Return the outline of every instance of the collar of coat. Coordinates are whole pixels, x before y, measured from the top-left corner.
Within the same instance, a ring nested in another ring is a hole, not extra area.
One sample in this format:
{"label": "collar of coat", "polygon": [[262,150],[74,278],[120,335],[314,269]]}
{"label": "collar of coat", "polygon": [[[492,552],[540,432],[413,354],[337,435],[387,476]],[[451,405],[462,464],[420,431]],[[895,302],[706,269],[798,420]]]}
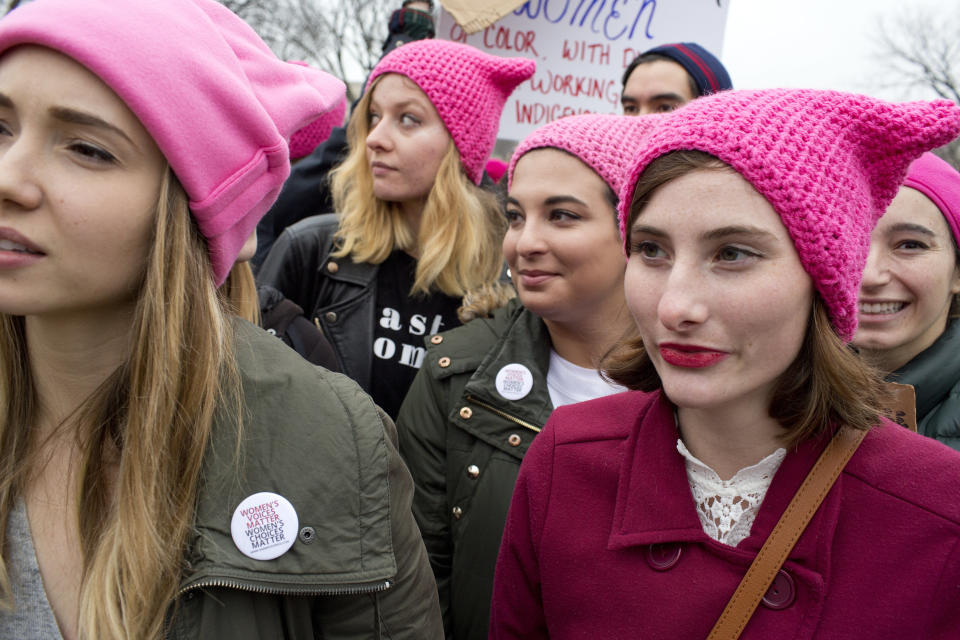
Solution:
{"label": "collar of coat", "polygon": [[[648,396],[625,443],[624,456],[620,469],[614,517],[608,543],[610,549],[669,542],[695,542],[741,555],[747,564],[757,553],[827,443],[827,437],[810,439],[790,450],[774,477],[758,512],[749,537],[733,548],[715,541],[704,533],[690,491],[683,458],[676,448],[677,433],[674,418],[674,407],[660,392]],[[819,557],[826,557],[839,511],[839,491],[833,490],[826,498],[809,526],[827,535],[802,536],[791,555],[791,560],[812,563]]]}

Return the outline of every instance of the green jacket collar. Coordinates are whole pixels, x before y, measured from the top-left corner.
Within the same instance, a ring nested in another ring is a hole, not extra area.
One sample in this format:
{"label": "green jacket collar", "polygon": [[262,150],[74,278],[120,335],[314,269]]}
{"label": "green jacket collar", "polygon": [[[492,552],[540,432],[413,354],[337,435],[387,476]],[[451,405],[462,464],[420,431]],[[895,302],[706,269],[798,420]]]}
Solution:
{"label": "green jacket collar", "polygon": [[912,385],[915,389],[918,421],[939,405],[950,392],[953,387],[960,383],[960,320],[952,320],[944,332],[933,344],[891,375],[889,379],[899,383]]}

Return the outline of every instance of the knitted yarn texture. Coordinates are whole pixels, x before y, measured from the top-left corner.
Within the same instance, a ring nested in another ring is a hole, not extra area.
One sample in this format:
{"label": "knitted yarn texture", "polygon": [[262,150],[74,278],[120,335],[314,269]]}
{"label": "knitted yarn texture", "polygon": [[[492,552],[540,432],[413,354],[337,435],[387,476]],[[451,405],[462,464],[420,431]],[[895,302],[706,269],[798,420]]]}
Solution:
{"label": "knitted yarn texture", "polygon": [[95,74],[123,100],[154,139],[189,197],[189,207],[207,244],[215,284],[222,284],[244,243],[274,201],[290,171],[287,140],[292,133],[342,102],[346,87],[328,73],[280,61],[248,25],[215,0],[166,0],[159,2],[120,0],[43,0],[22,5],[0,20],[0,52],[21,44],[38,44],[65,54]]}
{"label": "knitted yarn texture", "polygon": [[590,167],[608,184],[615,194],[620,193],[627,168],[638,153],[658,116],[631,116],[600,114],[582,114],[559,119],[539,128],[525,138],[514,151],[509,168],[509,185],[512,185],[515,167],[520,158],[529,151],[540,148],[556,148],[572,154]]}
{"label": "knitted yarn texture", "polygon": [[518,85],[533,76],[536,62],[525,58],[502,58],[488,54],[468,45],[432,39],[411,42],[395,49],[381,59],[371,73],[367,85],[367,91],[376,78],[387,73],[398,73],[411,79],[428,97],[444,123],[460,154],[462,164],[469,178],[476,184],[480,183],[484,166],[494,147],[502,111],[507,99]]}
{"label": "knitted yarn texture", "polygon": [[903,184],[921,192],[926,196],[938,207],[950,226],[955,242],[960,246],[960,173],[945,161],[928,152],[924,154],[911,165]]}
{"label": "knitted yarn texture", "polygon": [[857,324],[857,295],[869,248],[870,232],[895,195],[911,163],[925,151],[945,144],[960,134],[960,107],[948,101],[892,103],[865,96],[832,91],[778,89],[757,91],[727,91],[700,98],[671,113],[662,116],[628,172],[619,205],[621,232],[625,226],[637,179],[653,159],[675,150],[699,150],[715,156],[741,174],[776,210],[792,238],[802,264],[826,304],[835,330],[847,342],[853,337]]}

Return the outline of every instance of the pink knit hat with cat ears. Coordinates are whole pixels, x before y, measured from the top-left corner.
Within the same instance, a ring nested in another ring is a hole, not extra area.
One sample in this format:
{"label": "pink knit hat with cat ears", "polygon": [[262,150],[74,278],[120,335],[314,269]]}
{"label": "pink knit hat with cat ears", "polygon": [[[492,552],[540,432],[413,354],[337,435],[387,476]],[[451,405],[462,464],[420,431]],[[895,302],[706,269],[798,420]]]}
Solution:
{"label": "pink knit hat with cat ears", "polygon": [[508,186],[512,186],[513,177],[517,163],[524,154],[539,148],[555,148],[565,151],[578,158],[592,169],[608,184],[615,194],[620,195],[626,170],[641,148],[642,144],[654,125],[657,116],[631,116],[600,114],[583,114],[561,118],[539,128],[525,138],[514,151],[509,167],[509,179]]}
{"label": "pink knit hat with cat ears", "polygon": [[469,178],[476,184],[480,183],[484,166],[494,147],[504,104],[516,87],[534,74],[535,61],[524,58],[502,58],[488,54],[468,45],[441,40],[428,39],[410,42],[395,49],[381,59],[370,75],[367,85],[367,91],[377,77],[389,73],[398,73],[411,79],[428,97],[444,123],[459,152],[462,164]]}
{"label": "pink knit hat with cat ears", "polygon": [[207,243],[215,284],[223,283],[246,239],[276,198],[290,170],[287,139],[295,131],[334,107],[344,98],[344,84],[326,73],[278,60],[252,29],[224,6],[212,0],[41,0],[20,6],[0,21],[0,53],[20,44],[39,44],[69,56],[98,76],[124,101],[154,139],[189,197],[189,207]]}
{"label": "pink knit hat with cat ears", "polygon": [[960,247],[960,173],[946,162],[930,152],[924,154],[911,165],[903,185],[918,190],[930,199],[938,208],[948,223],[954,238],[955,243]]}
{"label": "pink knit hat with cat ears", "polygon": [[827,306],[837,335],[849,342],[857,326],[857,295],[869,248],[871,230],[892,200],[911,162],[927,150],[948,143],[960,133],[960,107],[949,101],[890,103],[865,96],[829,91],[775,89],[760,91],[728,91],[700,98],[661,118],[629,172],[620,199],[621,232],[625,226],[637,179],[652,160],[677,149],[698,150],[714,155],[740,173],[775,208],[793,240],[802,263]]}

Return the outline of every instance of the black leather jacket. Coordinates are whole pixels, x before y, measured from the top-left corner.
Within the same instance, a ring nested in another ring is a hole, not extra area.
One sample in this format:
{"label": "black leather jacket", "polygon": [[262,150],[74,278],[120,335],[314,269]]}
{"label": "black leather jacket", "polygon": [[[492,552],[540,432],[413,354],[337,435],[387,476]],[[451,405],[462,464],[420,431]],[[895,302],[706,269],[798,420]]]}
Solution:
{"label": "black leather jacket", "polygon": [[277,239],[257,274],[257,283],[274,287],[302,308],[306,316],[318,325],[333,347],[340,370],[358,383],[366,392],[370,392],[377,274],[379,266],[375,264],[357,263],[348,257],[333,259],[334,235],[338,226],[338,216],[333,213],[306,218],[284,230]]}

